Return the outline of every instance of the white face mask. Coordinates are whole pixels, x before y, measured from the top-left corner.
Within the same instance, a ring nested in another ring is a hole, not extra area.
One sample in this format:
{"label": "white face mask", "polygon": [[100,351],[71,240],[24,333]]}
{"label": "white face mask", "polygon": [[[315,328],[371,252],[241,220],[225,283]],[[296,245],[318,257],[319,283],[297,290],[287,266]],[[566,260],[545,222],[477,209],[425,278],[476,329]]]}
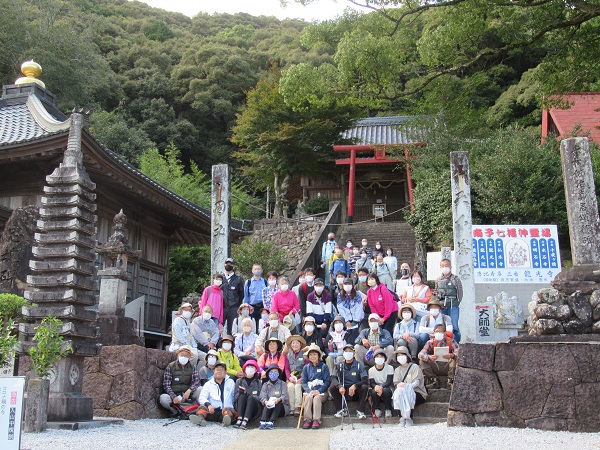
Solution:
{"label": "white face mask", "polygon": [[288,291],[289,287],[289,285],[287,284],[284,284],[280,285],[280,290],[284,292]]}
{"label": "white face mask", "polygon": [[444,336],[444,333],[440,332],[435,332],[434,335],[436,340],[440,341],[443,340]]}
{"label": "white face mask", "polygon": [[189,359],[189,358],[184,356],[180,356],[179,355],[178,360],[181,365],[186,365],[188,363]]}
{"label": "white face mask", "polygon": [[371,279],[368,280],[367,284],[371,287],[376,287],[377,283],[376,284],[376,280],[371,278]]}
{"label": "white face mask", "polygon": [[306,275],[306,282],[311,283],[314,281],[314,276],[312,275]]}
{"label": "white face mask", "polygon": [[269,278],[268,283],[271,286],[275,286],[277,282],[278,281],[274,279],[270,279]]}
{"label": "white face mask", "polygon": [[406,355],[399,355],[397,358],[398,363],[402,365],[406,364],[408,361],[408,359]]}
{"label": "white face mask", "polygon": [[377,249],[381,249],[381,245],[378,245],[377,243],[376,248]]}
{"label": "white face mask", "polygon": [[386,253],[389,257],[390,255],[391,257],[392,253],[391,251],[387,251]]}
{"label": "white face mask", "polygon": [[412,280],[414,284],[419,284],[421,282],[421,278],[419,277],[413,277]]}
{"label": "white face mask", "polygon": [[412,319],[412,313],[410,312],[403,312],[402,315],[403,319],[407,320],[407,321],[411,319]]}
{"label": "white face mask", "polygon": [[347,285],[346,283],[343,287],[345,292],[350,293],[352,290],[353,286],[351,285]]}
{"label": "white face mask", "polygon": [[264,322],[266,322],[270,319],[269,318],[268,314],[263,314],[262,313],[261,318]]}
{"label": "white face mask", "polygon": [[444,267],[441,269],[442,273],[442,274],[446,275],[450,273],[451,272],[451,268],[449,267]]}
{"label": "white face mask", "polygon": [[224,342],[222,345],[222,349],[226,351],[227,351],[231,350],[232,346],[233,345],[229,342]]}
{"label": "white face mask", "polygon": [[354,256],[355,255],[359,254],[359,250],[358,249],[354,249],[353,252]]}
{"label": "white face mask", "polygon": [[367,241],[363,241],[362,244],[363,247],[366,247],[368,243]]}
{"label": "white face mask", "polygon": [[430,312],[433,316],[437,316],[440,312],[440,309],[438,308],[430,308]]}
{"label": "white face mask", "polygon": [[311,333],[313,332],[315,328],[314,325],[310,324],[306,324],[308,325],[305,325],[305,331]]}
{"label": "white face mask", "polygon": [[375,364],[379,366],[384,364],[385,362],[385,358],[381,358],[377,357],[379,358],[375,358]]}
{"label": "white face mask", "polygon": [[269,323],[272,328],[274,328],[278,327],[279,323],[279,320],[277,319],[271,319],[273,320],[269,320]]}
{"label": "white face mask", "polygon": [[203,312],[202,315],[203,320],[206,321],[210,320],[212,316],[211,313],[207,312]]}
{"label": "white face mask", "polygon": [[207,363],[210,365],[212,365],[216,364],[217,360],[217,357],[213,356],[209,356],[207,359]]}
{"label": "white face mask", "polygon": [[334,330],[339,332],[343,330],[343,326],[344,327],[342,323],[337,322],[337,323],[334,324]]}
{"label": "white face mask", "polygon": [[365,275],[361,276],[358,277],[359,281],[360,282],[364,283],[367,279],[367,276]]}
{"label": "white face mask", "polygon": [[218,279],[217,279],[213,281],[213,284],[218,287],[222,285],[222,280]]}
{"label": "white face mask", "polygon": [[336,280],[338,284],[343,284],[345,278],[343,277],[337,277]]}
{"label": "white face mask", "polygon": [[354,352],[348,351],[350,352],[343,352],[343,356],[345,360],[352,360],[354,357]]}
{"label": "white face mask", "polygon": [[186,320],[191,318],[192,316],[192,312],[187,310],[182,312],[182,317],[186,319]]}
{"label": "white face mask", "polygon": [[379,327],[379,323],[374,321],[370,322],[369,321],[369,326],[371,330],[376,331]]}
{"label": "white face mask", "polygon": [[243,328],[243,332],[246,333],[250,333],[252,331],[252,327],[250,326],[244,326]]}
{"label": "white face mask", "polygon": [[251,378],[252,377],[256,374],[256,368],[252,366],[250,366],[245,369],[245,371],[246,375]]}
{"label": "white face mask", "polygon": [[304,278],[299,278],[299,284],[301,284],[305,282],[307,280]]}
{"label": "white face mask", "polygon": [[247,309],[243,309],[241,312],[242,316],[247,317],[249,316],[249,310]]}
{"label": "white face mask", "polygon": [[317,294],[321,294],[323,292],[324,288],[324,286],[315,286],[315,288],[314,289]]}

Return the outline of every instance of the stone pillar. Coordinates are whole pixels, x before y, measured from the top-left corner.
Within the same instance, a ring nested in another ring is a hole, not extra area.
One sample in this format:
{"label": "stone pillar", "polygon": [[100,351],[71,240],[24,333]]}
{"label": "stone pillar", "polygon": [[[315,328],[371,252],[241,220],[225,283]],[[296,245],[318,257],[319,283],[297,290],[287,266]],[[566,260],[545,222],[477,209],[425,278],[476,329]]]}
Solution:
{"label": "stone pillar", "polygon": [[230,254],[230,207],[231,199],[229,166],[226,164],[212,165],[212,177],[211,228],[212,232],[211,241],[211,274],[223,272],[223,267],[226,259]]}
{"label": "stone pillar", "polygon": [[562,140],[561,145],[561,154],[569,227],[573,264],[578,266],[583,265],[600,263],[600,222],[588,138],[579,137]]}
{"label": "stone pillar", "polygon": [[451,152],[451,168],[452,206],[455,259],[456,263],[455,272],[461,279],[463,287],[463,297],[460,307],[460,318],[461,342],[477,342],[477,320],[473,262],[472,251],[472,225],[469,164],[467,152]]}

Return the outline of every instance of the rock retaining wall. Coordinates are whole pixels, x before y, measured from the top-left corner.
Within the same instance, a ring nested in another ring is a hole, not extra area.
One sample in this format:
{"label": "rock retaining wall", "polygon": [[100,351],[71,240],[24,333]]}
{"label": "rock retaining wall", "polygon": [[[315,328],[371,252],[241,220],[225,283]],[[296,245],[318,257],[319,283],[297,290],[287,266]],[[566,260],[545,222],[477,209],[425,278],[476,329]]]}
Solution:
{"label": "rock retaining wall", "polygon": [[596,335],[569,336],[563,335],[550,337],[526,336],[513,338],[508,342],[492,344],[470,344],[464,343],[460,345],[459,360],[448,412],[448,426],[481,426],[524,427],[548,430],[563,430],[585,432],[600,432],[600,337]]}

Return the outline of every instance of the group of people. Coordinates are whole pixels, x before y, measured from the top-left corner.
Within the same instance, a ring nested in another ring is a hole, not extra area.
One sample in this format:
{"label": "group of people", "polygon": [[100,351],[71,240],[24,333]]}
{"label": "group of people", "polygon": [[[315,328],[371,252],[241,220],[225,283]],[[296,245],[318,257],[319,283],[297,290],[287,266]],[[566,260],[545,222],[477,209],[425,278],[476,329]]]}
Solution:
{"label": "group of people", "polygon": [[[264,276],[260,264],[253,265],[251,278],[244,282],[235,272],[235,263],[231,257],[226,260],[223,274],[214,274],[211,285],[205,288],[197,305],[183,302],[173,323],[170,350],[177,352],[177,359],[165,369],[161,405],[176,415],[190,407],[195,412],[188,417],[197,426],[213,420],[245,429],[259,417],[259,429],[272,429],[279,418],[288,415],[301,416],[303,429],[320,428],[322,404],[333,399],[339,418],[348,415],[347,401],[357,400],[356,418],[364,418],[367,414],[390,419],[395,415],[400,417],[400,426],[412,426],[411,413],[415,406],[425,401],[428,389],[441,387],[439,377],[447,377],[449,389],[452,385],[460,336],[458,328],[459,308],[462,292],[459,278],[452,274],[449,260],[441,261],[442,274],[432,292],[424,282],[422,274],[403,262],[397,275],[393,263],[388,266],[393,288],[388,287],[387,275],[378,274],[376,268],[382,252],[376,255],[370,268],[356,258],[352,266],[344,254],[352,247],[350,242],[344,250],[334,244],[328,263],[329,282],[317,277],[314,269],[308,267],[300,273],[298,285],[292,287],[289,279],[271,271]],[[373,254],[364,239],[358,254]],[[330,247],[331,235],[324,246]]]}

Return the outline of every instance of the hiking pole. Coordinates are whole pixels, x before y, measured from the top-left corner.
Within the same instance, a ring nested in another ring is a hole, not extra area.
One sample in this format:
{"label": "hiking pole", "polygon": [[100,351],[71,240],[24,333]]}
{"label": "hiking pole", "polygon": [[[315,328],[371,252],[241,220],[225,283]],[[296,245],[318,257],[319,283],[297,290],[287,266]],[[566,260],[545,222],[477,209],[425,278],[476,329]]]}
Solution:
{"label": "hiking pole", "polygon": [[[344,407],[345,392],[343,396],[342,394],[342,398],[341,419],[341,430],[345,429],[344,428],[344,416],[346,411]],[[345,372],[343,367],[344,363],[343,362],[339,364],[339,369],[342,374],[342,387],[344,387],[345,377]]]}
{"label": "hiking pole", "polygon": [[[353,422],[350,414],[349,411],[347,400],[345,396],[343,396],[342,399],[342,409],[346,408],[345,409],[348,411],[348,416],[350,424],[351,424],[352,430],[354,430],[354,424]],[[343,413],[342,415],[342,421],[343,419]]]}
{"label": "hiking pole", "polygon": [[297,429],[301,428],[300,427],[300,423],[302,419],[304,406],[307,397],[303,394],[302,402],[298,420],[297,425]]}
{"label": "hiking pole", "polygon": [[376,420],[380,428],[382,428],[381,425],[380,420],[375,413],[373,405],[373,389],[369,388],[369,394],[368,392],[369,397],[369,401],[371,412],[371,416],[372,428],[374,428],[374,424],[375,420]]}

